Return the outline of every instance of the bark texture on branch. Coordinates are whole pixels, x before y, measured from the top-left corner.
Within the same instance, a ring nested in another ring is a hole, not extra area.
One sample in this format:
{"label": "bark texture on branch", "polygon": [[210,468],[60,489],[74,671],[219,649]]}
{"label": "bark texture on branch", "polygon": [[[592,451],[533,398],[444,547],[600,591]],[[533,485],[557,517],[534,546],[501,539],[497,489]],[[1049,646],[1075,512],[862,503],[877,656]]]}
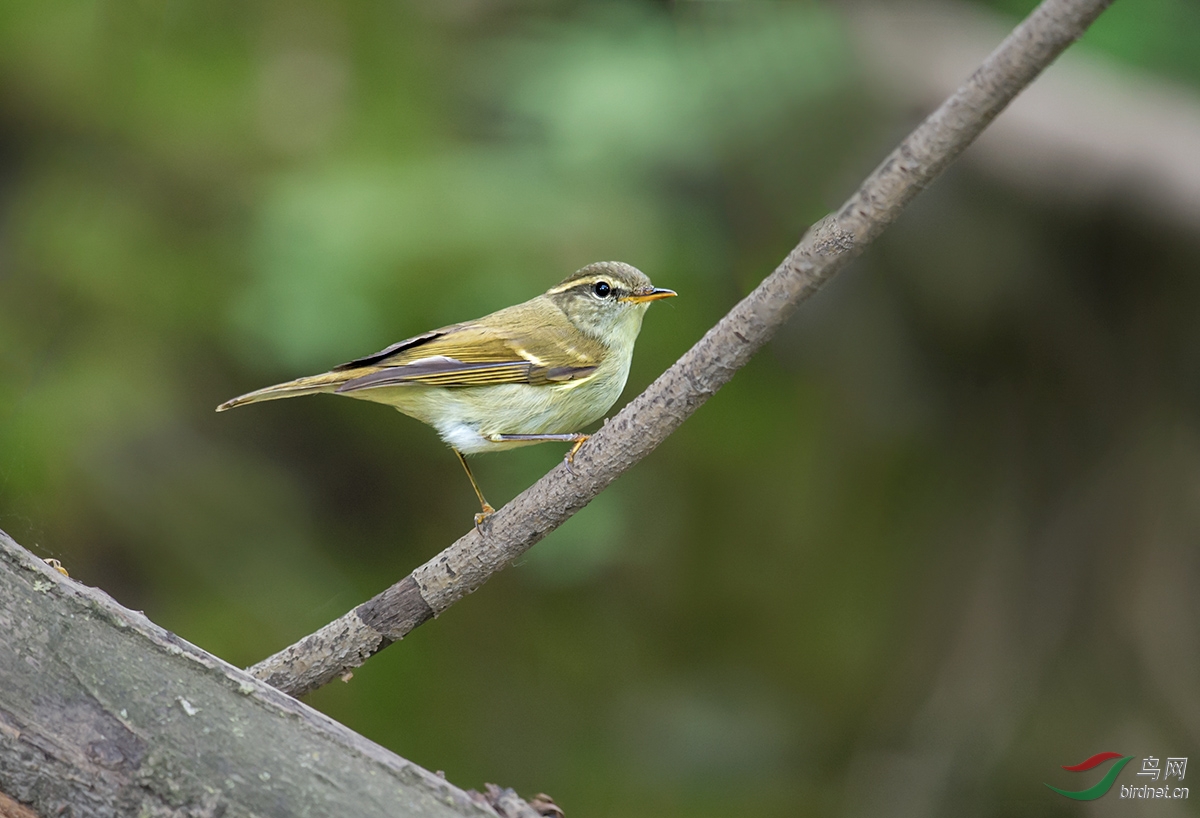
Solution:
{"label": "bark texture on branch", "polygon": [[[103,593],[66,578],[17,545],[0,530],[0,816],[35,816],[195,818],[249,816],[422,816],[426,818],[496,817],[498,813],[476,798],[148,621],[142,614],[125,609]],[[529,808],[504,815],[538,815]]]}
{"label": "bark texture on branch", "polygon": [[583,507],[616,478],[649,453],[725,383],[768,341],[802,302],[855,257],[900,215],[905,206],[958,156],[1025,86],[1086,30],[1113,0],[1045,0],[934,113],[898,146],[839,210],[811,228],[778,268],[647,389],[604,426],[576,453],[572,472],[561,465],[405,579],[324,628],[249,669],[252,674],[295,696],[307,693],[362,662],[474,590]]}

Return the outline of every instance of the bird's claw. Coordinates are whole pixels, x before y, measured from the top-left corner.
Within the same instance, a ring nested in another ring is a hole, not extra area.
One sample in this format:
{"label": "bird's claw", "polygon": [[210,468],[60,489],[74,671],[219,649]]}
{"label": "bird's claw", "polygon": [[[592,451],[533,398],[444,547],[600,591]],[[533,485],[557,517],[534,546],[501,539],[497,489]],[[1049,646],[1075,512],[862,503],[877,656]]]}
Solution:
{"label": "bird's claw", "polygon": [[484,504],[481,512],[474,515],[475,528],[479,528],[483,522],[495,513],[495,509],[488,504]]}
{"label": "bird's claw", "polygon": [[590,437],[584,435],[581,439],[577,440],[565,456],[564,461],[568,473],[574,476],[575,472],[573,468],[574,457],[581,447]]}

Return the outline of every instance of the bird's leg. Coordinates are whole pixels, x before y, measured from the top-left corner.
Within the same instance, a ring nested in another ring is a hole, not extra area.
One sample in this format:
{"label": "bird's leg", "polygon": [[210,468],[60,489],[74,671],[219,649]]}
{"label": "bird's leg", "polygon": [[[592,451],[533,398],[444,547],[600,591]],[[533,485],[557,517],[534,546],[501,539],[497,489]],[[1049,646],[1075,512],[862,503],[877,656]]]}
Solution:
{"label": "bird's leg", "polygon": [[481,505],[482,510],[481,513],[475,515],[475,523],[477,527],[489,516],[496,511],[486,500],[482,494],[476,482],[465,458],[457,449],[452,447],[452,451],[456,454],[466,473]]}
{"label": "bird's leg", "polygon": [[568,471],[573,474],[573,458],[583,444],[589,439],[591,435],[580,433],[566,433],[562,434],[512,434],[508,435],[494,434],[487,438],[493,442],[517,441],[540,442],[571,442],[575,444],[564,458]]}
{"label": "bird's leg", "polygon": [[574,457],[581,447],[590,437],[590,435],[578,435],[575,443],[568,452],[564,459],[568,471],[574,476],[573,465]]}

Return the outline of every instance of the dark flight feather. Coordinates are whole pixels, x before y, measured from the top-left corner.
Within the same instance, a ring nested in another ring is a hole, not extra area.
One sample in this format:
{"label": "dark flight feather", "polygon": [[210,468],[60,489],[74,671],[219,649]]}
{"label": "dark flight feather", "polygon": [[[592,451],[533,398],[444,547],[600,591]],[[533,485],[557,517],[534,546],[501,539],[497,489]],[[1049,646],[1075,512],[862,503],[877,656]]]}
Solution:
{"label": "dark flight feather", "polygon": [[[558,310],[548,317],[544,311],[527,316],[518,315],[529,307],[523,303],[475,321],[445,327],[394,344],[379,352],[341,365],[332,370],[346,378],[335,390],[340,393],[372,388],[410,384],[450,387],[482,386],[511,383],[540,384],[563,382],[587,377],[597,369],[605,350],[597,341],[581,336]],[[512,326],[537,326],[537,333],[513,333]]]}

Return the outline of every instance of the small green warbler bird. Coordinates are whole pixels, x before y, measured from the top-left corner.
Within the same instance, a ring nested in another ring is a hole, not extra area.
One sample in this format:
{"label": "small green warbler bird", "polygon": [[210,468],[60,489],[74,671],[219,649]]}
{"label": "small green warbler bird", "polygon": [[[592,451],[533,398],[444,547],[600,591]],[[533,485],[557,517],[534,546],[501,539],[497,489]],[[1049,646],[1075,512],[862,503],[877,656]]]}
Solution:
{"label": "small green warbler bird", "polygon": [[652,301],[677,295],[673,291],[654,287],[644,273],[622,262],[600,262],[586,266],[540,296],[472,321],[451,325],[394,344],[379,352],[341,365],[327,372],[260,389],[222,403],[216,411],[256,402],[326,392],[387,404],[435,428],[461,461],[482,507],[477,524],[494,511],[479,489],[464,456],[548,441],[573,442],[567,464],[588,436],[576,430],[602,417],[622,393],[645,311]]}

